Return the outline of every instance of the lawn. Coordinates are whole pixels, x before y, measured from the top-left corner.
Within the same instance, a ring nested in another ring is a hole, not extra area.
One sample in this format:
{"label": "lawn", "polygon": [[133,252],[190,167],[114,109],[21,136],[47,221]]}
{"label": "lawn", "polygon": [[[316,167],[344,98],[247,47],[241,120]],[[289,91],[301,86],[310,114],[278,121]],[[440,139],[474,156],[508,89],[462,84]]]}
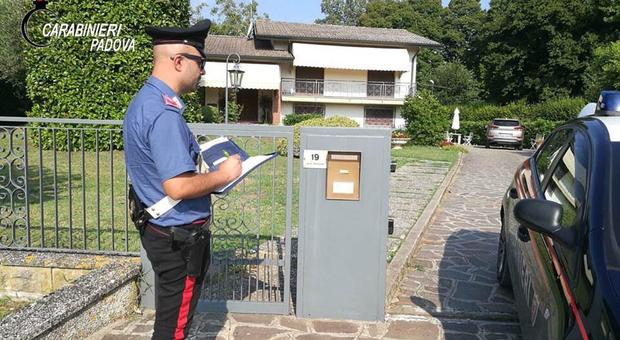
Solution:
{"label": "lawn", "polygon": [[397,162],[397,168],[411,162],[424,160],[449,162],[451,166],[455,164],[456,160],[458,159],[459,151],[454,149],[443,149],[439,147],[429,146],[407,145],[400,149],[391,151],[392,160]]}

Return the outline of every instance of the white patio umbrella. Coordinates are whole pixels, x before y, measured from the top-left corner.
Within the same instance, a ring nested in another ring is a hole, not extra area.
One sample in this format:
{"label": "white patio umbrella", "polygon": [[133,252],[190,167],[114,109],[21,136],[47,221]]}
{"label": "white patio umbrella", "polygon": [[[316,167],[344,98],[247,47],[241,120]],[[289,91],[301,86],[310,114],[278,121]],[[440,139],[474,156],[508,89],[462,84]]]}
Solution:
{"label": "white patio umbrella", "polygon": [[460,128],[460,116],[459,118],[460,112],[458,108],[455,108],[453,116],[451,128],[454,130],[459,130]]}

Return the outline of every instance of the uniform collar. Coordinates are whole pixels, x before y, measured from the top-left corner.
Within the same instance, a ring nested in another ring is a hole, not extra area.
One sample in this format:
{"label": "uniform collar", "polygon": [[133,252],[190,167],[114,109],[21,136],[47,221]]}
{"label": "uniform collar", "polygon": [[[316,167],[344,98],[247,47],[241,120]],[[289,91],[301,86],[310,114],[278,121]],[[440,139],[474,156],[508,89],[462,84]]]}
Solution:
{"label": "uniform collar", "polygon": [[147,80],[146,83],[154,87],[162,93],[165,99],[167,97],[172,100],[176,102],[181,106],[179,109],[183,109],[185,106],[185,104],[168,85],[156,77],[151,75]]}

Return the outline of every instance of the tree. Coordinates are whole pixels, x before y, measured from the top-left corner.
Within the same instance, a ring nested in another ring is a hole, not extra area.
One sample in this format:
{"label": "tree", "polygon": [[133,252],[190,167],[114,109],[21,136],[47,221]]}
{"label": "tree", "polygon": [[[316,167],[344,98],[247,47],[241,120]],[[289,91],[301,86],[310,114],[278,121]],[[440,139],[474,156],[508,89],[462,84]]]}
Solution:
{"label": "tree", "polygon": [[231,0],[215,0],[215,3],[210,12],[213,16],[212,21],[211,34],[215,34],[239,36],[243,36],[247,34],[248,28],[251,22],[255,18],[268,18],[267,14],[257,15],[258,2],[252,1],[247,4],[241,1]]}
{"label": "tree", "polygon": [[592,61],[584,75],[586,86],[585,92],[586,98],[595,102],[601,90],[615,90],[620,89],[620,40],[603,47],[597,48],[594,53],[594,57]]}
{"label": "tree", "polygon": [[479,101],[480,85],[474,78],[473,74],[464,65],[457,63],[447,63],[437,66],[433,71],[433,76],[434,84],[433,93],[443,105],[462,103],[474,103]]}
{"label": "tree", "polygon": [[[123,25],[120,39],[135,39],[135,49],[115,52],[91,51],[91,38],[57,38],[52,40],[49,46],[42,48],[29,47],[26,51],[27,83],[27,93],[34,104],[28,115],[34,117],[96,119],[123,119],[128,104],[136,92],[148,77],[152,66],[152,40],[144,31],[145,25],[188,27],[190,14],[189,1],[153,1],[145,5],[144,0],[128,0],[120,2],[113,2],[105,0],[93,0],[86,2],[79,0],[57,0],[49,3],[48,8],[56,14],[58,22],[77,23],[111,23]],[[187,106],[184,115],[189,122],[200,121],[200,105],[196,94],[189,94],[183,98]]]}
{"label": "tree", "polygon": [[321,5],[321,12],[327,16],[322,19],[317,19],[316,23],[341,25],[358,26],[361,15],[365,12],[368,0],[322,0]]}
{"label": "tree", "polygon": [[360,26],[406,29],[413,33],[418,34],[440,42],[443,35],[442,20],[443,7],[440,0],[425,0],[405,1],[388,0],[384,1],[369,1],[366,12],[361,15],[359,22]]}
{"label": "tree", "polygon": [[21,115],[29,108],[29,103],[25,95],[25,87],[26,69],[24,63],[24,43],[21,36],[20,28],[21,20],[24,14],[23,8],[24,2],[13,0],[0,0],[0,66],[0,99],[2,103],[0,110],[0,114],[5,115]]}
{"label": "tree", "polygon": [[472,43],[479,34],[484,21],[485,15],[481,8],[478,0],[451,0],[444,13],[443,21],[445,30],[441,41],[444,46],[444,55],[447,61],[458,62],[463,62],[469,65],[473,65],[478,60],[477,56],[472,55],[470,47]]}
{"label": "tree", "polygon": [[405,120],[406,124],[406,128],[414,144],[421,145],[437,145],[441,140],[444,132],[449,126],[449,114],[448,109],[444,106],[435,98],[433,94],[426,90],[420,90],[415,96],[407,98],[401,110],[401,115]]}
{"label": "tree", "polygon": [[484,83],[490,99],[501,103],[522,99],[532,102],[536,102],[559,97],[580,95],[583,90],[583,73],[587,67],[593,51],[603,41],[609,39],[612,23],[603,21],[603,17],[595,4],[601,0],[530,1],[526,0],[493,0],[482,33],[475,43],[474,49],[481,61],[476,71]]}

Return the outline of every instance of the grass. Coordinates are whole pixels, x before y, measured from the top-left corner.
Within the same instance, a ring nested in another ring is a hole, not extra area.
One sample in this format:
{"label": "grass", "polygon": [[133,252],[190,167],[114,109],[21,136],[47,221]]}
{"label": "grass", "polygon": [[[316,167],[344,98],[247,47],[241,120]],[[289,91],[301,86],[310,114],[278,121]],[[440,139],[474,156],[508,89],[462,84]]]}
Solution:
{"label": "grass", "polygon": [[392,160],[397,161],[397,168],[411,162],[425,160],[449,162],[453,166],[458,158],[459,151],[454,149],[443,149],[439,147],[411,145],[406,145],[401,149],[391,150]]}
{"label": "grass", "polygon": [[19,300],[15,300],[8,297],[3,297],[1,298],[0,299],[0,320],[1,320],[9,314],[29,304],[31,302]]}

